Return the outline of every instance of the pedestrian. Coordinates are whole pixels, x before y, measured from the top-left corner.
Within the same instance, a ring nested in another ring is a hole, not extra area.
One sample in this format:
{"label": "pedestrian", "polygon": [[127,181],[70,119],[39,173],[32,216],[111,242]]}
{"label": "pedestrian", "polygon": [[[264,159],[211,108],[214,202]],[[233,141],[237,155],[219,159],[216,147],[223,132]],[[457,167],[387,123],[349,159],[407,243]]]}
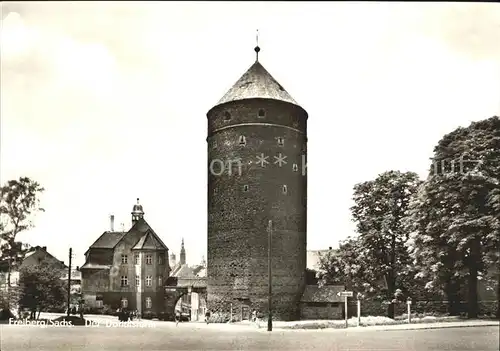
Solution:
{"label": "pedestrian", "polygon": [[180,320],[181,316],[179,311],[176,311],[175,316],[176,327],[177,325],[178,327],[178,324]]}
{"label": "pedestrian", "polygon": [[252,322],[253,322],[255,323],[257,319],[257,314],[256,310],[253,310],[252,315]]}
{"label": "pedestrian", "polygon": [[205,314],[205,320],[207,325],[209,324],[209,320],[211,315],[210,310],[207,309],[206,313]]}

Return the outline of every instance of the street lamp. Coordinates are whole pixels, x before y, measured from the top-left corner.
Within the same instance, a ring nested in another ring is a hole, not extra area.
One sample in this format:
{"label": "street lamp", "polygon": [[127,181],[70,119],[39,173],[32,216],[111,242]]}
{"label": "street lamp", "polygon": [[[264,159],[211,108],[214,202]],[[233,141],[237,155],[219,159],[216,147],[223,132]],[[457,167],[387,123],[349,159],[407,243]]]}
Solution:
{"label": "street lamp", "polygon": [[269,278],[268,287],[269,291],[268,292],[268,324],[267,331],[272,331],[272,265],[271,267],[272,261],[272,220],[269,220],[268,227],[268,280]]}

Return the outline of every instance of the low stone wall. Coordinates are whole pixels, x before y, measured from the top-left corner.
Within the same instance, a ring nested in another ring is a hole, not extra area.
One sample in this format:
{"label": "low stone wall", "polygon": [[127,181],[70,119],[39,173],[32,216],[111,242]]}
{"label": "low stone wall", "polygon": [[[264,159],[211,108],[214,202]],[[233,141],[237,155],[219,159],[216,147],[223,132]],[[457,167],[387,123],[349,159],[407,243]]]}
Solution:
{"label": "low stone wall", "polygon": [[300,320],[333,320],[342,318],[342,308],[340,304],[334,304],[328,307],[326,304],[318,305],[314,305],[305,303],[301,303],[300,308]]}

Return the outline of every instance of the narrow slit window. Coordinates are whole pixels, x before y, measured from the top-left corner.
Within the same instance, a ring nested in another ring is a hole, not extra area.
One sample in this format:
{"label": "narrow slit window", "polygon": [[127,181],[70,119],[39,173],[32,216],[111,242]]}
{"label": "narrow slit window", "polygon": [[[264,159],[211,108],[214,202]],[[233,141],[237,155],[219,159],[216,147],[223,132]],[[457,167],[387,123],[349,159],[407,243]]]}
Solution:
{"label": "narrow slit window", "polygon": [[227,121],[231,120],[231,115],[230,113],[226,111],[224,114],[224,120]]}
{"label": "narrow slit window", "polygon": [[241,146],[245,146],[246,144],[246,140],[245,136],[240,136],[239,139],[239,145]]}
{"label": "narrow slit window", "polygon": [[264,118],[266,114],[264,109],[260,109],[258,112],[258,117],[260,118]]}
{"label": "narrow slit window", "polygon": [[213,141],[212,146],[213,149],[216,149],[217,147],[217,141]]}
{"label": "narrow slit window", "polygon": [[249,186],[248,185],[244,185],[243,187],[243,191],[246,192],[248,192],[249,188]]}
{"label": "narrow slit window", "polygon": [[284,146],[284,138],[280,137],[277,138],[278,142],[279,147],[280,146]]}
{"label": "narrow slit window", "polygon": [[214,188],[213,191],[214,194],[218,194],[218,188]]}
{"label": "narrow slit window", "polygon": [[283,194],[287,194],[287,185],[283,185],[282,188],[282,190]]}
{"label": "narrow slit window", "polygon": [[297,172],[298,170],[298,166],[295,162],[292,167],[294,172]]}

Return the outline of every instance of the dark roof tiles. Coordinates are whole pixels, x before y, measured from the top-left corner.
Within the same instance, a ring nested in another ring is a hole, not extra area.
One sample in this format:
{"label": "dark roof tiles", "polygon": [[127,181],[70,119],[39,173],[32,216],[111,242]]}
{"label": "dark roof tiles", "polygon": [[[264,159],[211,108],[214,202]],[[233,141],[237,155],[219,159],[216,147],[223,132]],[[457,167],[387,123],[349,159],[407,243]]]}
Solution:
{"label": "dark roof tiles", "polygon": [[121,240],[126,233],[124,232],[111,232],[107,231],[102,234],[90,247],[91,248],[114,248],[117,243]]}

